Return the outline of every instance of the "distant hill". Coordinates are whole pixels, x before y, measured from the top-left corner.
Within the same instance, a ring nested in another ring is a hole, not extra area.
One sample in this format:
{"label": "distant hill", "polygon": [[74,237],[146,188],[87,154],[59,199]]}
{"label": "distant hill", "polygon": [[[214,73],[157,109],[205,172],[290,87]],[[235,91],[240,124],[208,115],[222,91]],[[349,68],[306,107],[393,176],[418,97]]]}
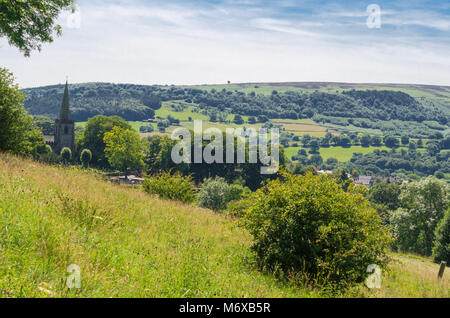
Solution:
{"label": "distant hill", "polygon": [[[99,114],[120,116],[127,120],[138,121],[154,117],[154,110],[159,109],[164,101],[182,101],[195,107],[209,115],[222,112],[250,116],[265,116],[269,118],[312,118],[316,115],[350,118],[364,118],[372,120],[396,120],[421,122],[426,121],[435,121],[444,126],[448,123],[450,112],[450,87],[445,86],[387,84],[365,84],[307,82],[303,83],[252,83],[220,85],[174,86],[153,86],[126,84],[96,83],[74,84],[70,86],[72,118],[78,121],[85,121],[89,118]],[[27,96],[25,107],[32,115],[57,116],[62,99],[63,85],[23,89]]]}

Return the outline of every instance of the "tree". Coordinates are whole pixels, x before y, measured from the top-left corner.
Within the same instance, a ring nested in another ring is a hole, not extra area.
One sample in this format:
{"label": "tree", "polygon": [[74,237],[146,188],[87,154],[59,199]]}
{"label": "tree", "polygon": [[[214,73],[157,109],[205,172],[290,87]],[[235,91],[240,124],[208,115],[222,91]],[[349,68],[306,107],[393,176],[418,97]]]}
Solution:
{"label": "tree", "polygon": [[240,125],[244,124],[244,121],[241,115],[237,114],[239,115],[235,115],[234,120],[233,120],[235,124]]}
{"label": "tree", "polygon": [[85,168],[88,168],[90,163],[92,159],[92,152],[88,149],[84,149],[81,153],[80,160]]}
{"label": "tree", "polygon": [[6,69],[0,67],[0,151],[8,151],[15,154],[24,155],[30,153],[40,145],[44,145],[44,141],[40,130],[36,128],[32,117],[28,115],[22,104],[25,96],[19,91],[18,87],[14,82],[13,75]]}
{"label": "tree", "polygon": [[448,266],[450,263],[450,209],[448,209],[444,217],[440,222],[437,227],[435,233],[435,240],[433,250],[433,257],[435,262],[446,261]]}
{"label": "tree", "polygon": [[399,196],[400,202],[400,208],[393,212],[390,218],[393,234],[396,239],[395,246],[401,250],[407,252],[412,252],[429,256],[432,251],[435,230],[438,223],[444,215],[444,213],[448,207],[449,187],[446,182],[431,176],[416,182],[409,183]]}
{"label": "tree", "polygon": [[436,156],[440,151],[440,149],[437,143],[433,142],[429,142],[428,144],[427,142],[426,149],[427,151],[430,156]]}
{"label": "tree", "polygon": [[72,152],[70,148],[64,147],[61,151],[61,157],[64,163],[64,164],[68,164],[72,159]]}
{"label": "tree", "polygon": [[401,141],[402,145],[408,145],[410,141],[410,139],[408,135],[404,135],[401,137]]}
{"label": "tree", "polygon": [[332,177],[324,176],[315,176],[309,173],[305,176],[293,175],[282,173],[282,177],[272,181],[248,197],[242,222],[253,237],[252,250],[255,252],[259,267],[288,274],[296,271],[308,274],[311,279],[324,280],[337,286],[344,287],[364,281],[368,275],[367,268],[370,264],[377,264],[383,267],[388,263],[387,250],[390,240],[387,230],[380,225],[381,221],[375,210],[371,209],[368,202],[364,198],[359,187],[350,186],[346,193]]}
{"label": "tree", "polygon": [[106,168],[109,167],[109,163],[105,156],[105,148],[104,137],[105,133],[109,132],[115,127],[119,127],[125,129],[132,129],[132,127],[125,121],[121,118],[117,116],[110,117],[99,115],[89,119],[83,134],[78,142],[78,149],[90,149],[92,153],[92,163],[95,165]]}
{"label": "tree", "polygon": [[386,206],[390,210],[396,210],[399,206],[399,198],[401,191],[400,186],[396,183],[379,182],[374,184],[374,186],[370,189],[368,197],[369,201],[370,201],[376,204],[381,204]]}
{"label": "tree", "polygon": [[61,11],[68,10],[74,11],[74,0],[30,0],[26,1],[20,0],[0,0],[0,36],[5,36],[8,40],[10,45],[17,47],[25,56],[29,56],[32,50],[41,50],[41,43],[49,43],[53,41],[54,32],[60,36],[62,27],[55,23]]}
{"label": "tree", "polygon": [[396,137],[392,136],[385,136],[384,139],[385,146],[389,148],[397,148],[399,145],[399,141]]}
{"label": "tree", "polygon": [[144,165],[143,161],[144,155],[143,150],[144,146],[139,135],[135,131],[128,129],[124,129],[120,127],[115,127],[109,132],[105,133],[104,138],[106,156],[111,166],[124,172],[127,178],[128,169],[141,169]]}
{"label": "tree", "polygon": [[380,136],[376,135],[372,137],[371,142],[372,145],[377,147],[381,146],[382,142],[382,138]]}
{"label": "tree", "polygon": [[349,147],[351,144],[351,138],[347,135],[342,135],[340,138],[340,145],[343,147]]}
{"label": "tree", "polygon": [[361,137],[360,141],[362,146],[365,147],[369,147],[371,143],[372,140],[370,135],[369,134],[365,134]]}
{"label": "tree", "polygon": [[197,197],[197,203],[199,206],[211,209],[215,211],[224,210],[228,202],[225,200],[229,185],[227,183],[224,178],[218,177],[212,179],[207,179],[202,185]]}
{"label": "tree", "polygon": [[315,154],[317,154],[320,148],[320,145],[318,140],[316,139],[314,139],[310,141],[309,145],[310,149],[310,153]]}

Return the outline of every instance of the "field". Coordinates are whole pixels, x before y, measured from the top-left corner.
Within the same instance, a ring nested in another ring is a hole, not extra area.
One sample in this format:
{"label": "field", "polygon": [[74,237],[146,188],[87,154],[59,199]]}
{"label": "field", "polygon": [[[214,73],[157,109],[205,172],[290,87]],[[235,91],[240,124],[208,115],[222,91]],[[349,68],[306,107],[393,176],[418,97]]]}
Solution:
{"label": "field", "polygon": [[[354,153],[358,153],[367,154],[372,152],[377,149],[382,150],[390,150],[386,147],[376,147],[372,146],[368,147],[356,146],[352,146],[347,148],[342,147],[338,147],[320,148],[319,152],[323,159],[326,160],[329,158],[336,158],[340,162],[345,162],[350,160]],[[290,147],[286,149],[286,154],[288,157],[290,159],[298,153],[298,150],[302,149],[302,147]]]}
{"label": "field", "polygon": [[[77,169],[43,165],[26,159],[0,154],[0,297],[321,297],[330,296],[320,291],[278,280],[271,275],[262,273],[255,269],[249,249],[251,240],[247,232],[239,227],[236,220],[226,218],[210,211],[174,202],[164,201],[148,195],[137,188],[114,185],[89,172]],[[347,294],[336,296],[393,297],[449,297],[450,270],[446,272],[444,279],[438,283],[436,276],[438,266],[425,259],[396,256],[401,262],[392,263],[391,272],[382,277],[382,290],[370,290],[361,285]],[[81,289],[66,289],[67,267],[72,264],[79,266],[81,271]]]}

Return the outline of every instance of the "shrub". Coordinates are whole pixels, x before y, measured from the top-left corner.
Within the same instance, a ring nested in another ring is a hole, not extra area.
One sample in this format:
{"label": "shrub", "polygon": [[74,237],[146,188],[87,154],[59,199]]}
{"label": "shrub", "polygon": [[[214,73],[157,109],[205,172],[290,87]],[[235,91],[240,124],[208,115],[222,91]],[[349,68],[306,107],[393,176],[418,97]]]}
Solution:
{"label": "shrub", "polygon": [[85,168],[89,167],[89,163],[91,162],[92,158],[92,152],[88,149],[84,149],[81,153],[80,159],[82,163]]}
{"label": "shrub", "polygon": [[72,152],[70,148],[64,147],[61,151],[61,157],[64,163],[66,164],[70,162],[72,158]]}
{"label": "shrub", "polygon": [[232,201],[237,201],[241,199],[243,195],[243,194],[247,194],[251,193],[250,189],[239,184],[231,184],[233,185],[229,185],[225,193],[224,198],[224,199],[227,204]]}
{"label": "shrub", "polygon": [[151,194],[157,194],[162,198],[171,200],[175,200],[187,203],[192,203],[195,199],[194,187],[193,182],[191,176],[184,176],[179,173],[175,173],[173,176],[170,172],[163,172],[161,175],[155,176],[149,178],[144,181],[143,186],[143,190]]}
{"label": "shrub", "polygon": [[433,257],[435,262],[446,261],[449,266],[450,264],[450,209],[448,209],[444,217],[440,222],[437,227],[435,233],[435,240],[433,250]]}
{"label": "shrub", "polygon": [[281,179],[271,181],[248,198],[249,205],[244,212],[243,224],[254,238],[253,249],[260,267],[283,274],[302,273],[320,283],[328,282],[333,286],[342,287],[361,282],[368,276],[367,267],[371,264],[377,264],[384,268],[388,261],[386,250],[391,242],[387,231],[381,224],[381,219],[364,198],[359,188],[351,185],[346,193],[333,178],[325,176],[315,176],[309,173],[305,176],[291,175],[283,171]]}
{"label": "shrub", "polygon": [[211,209],[215,211],[224,210],[226,207],[226,203],[225,196],[227,193],[229,187],[225,179],[220,177],[217,177],[213,179],[210,178],[205,180],[198,194],[197,199],[197,203],[199,206]]}

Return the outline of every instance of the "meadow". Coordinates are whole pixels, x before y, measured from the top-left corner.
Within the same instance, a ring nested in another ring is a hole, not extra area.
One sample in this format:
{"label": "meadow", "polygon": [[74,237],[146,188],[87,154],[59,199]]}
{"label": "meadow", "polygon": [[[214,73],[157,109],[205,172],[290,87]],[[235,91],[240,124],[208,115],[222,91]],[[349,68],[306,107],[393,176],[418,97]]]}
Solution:
{"label": "meadow", "polygon": [[[331,297],[449,297],[450,271],[446,272],[443,281],[436,280],[438,266],[426,259],[400,255],[395,256],[390,271],[383,274],[381,290],[370,290],[361,285],[344,294],[329,294],[323,290],[307,286],[300,281],[296,284],[276,278],[255,268],[250,250],[251,240],[249,234],[239,226],[238,221],[205,209],[170,201],[164,201],[143,192],[140,188],[115,185],[106,181],[92,172],[73,167],[50,166],[0,153],[0,297]],[[81,289],[66,288],[67,266],[75,264],[81,268]]]}

